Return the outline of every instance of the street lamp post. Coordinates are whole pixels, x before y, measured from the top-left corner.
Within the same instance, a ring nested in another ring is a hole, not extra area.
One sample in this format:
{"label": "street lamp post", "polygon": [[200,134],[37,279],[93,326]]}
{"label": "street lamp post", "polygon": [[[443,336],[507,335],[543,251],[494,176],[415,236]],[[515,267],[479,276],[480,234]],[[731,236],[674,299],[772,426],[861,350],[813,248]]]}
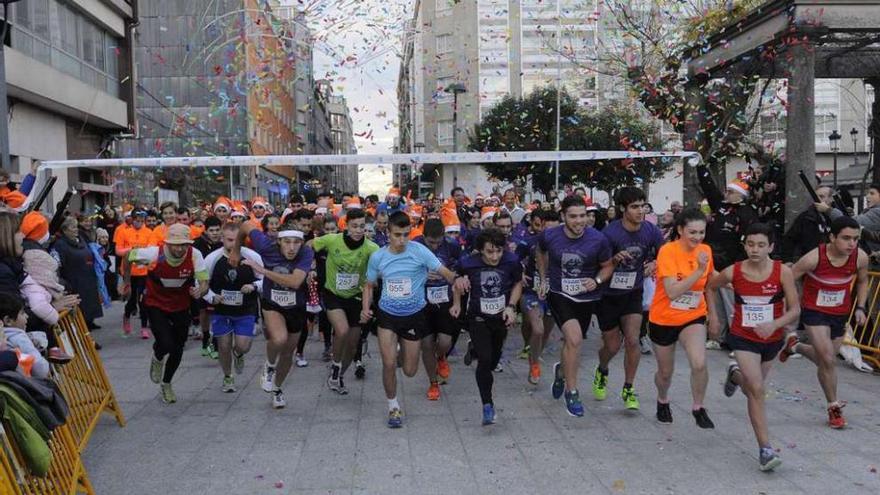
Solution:
{"label": "street lamp post", "polygon": [[10,147],[8,125],[7,90],[5,70],[5,42],[9,29],[9,17],[8,8],[9,4],[20,0],[0,0],[3,5],[3,23],[2,32],[0,32],[0,165],[3,169],[10,170],[11,161],[10,156]]}
{"label": "street lamp post", "polygon": [[854,166],[858,166],[857,140],[859,132],[856,128],[852,128],[849,134],[850,134],[852,140],[853,146]]}
{"label": "street lamp post", "polygon": [[828,137],[830,144],[830,149],[833,154],[833,188],[836,193],[837,190],[838,168],[837,160],[839,149],[839,142],[842,137],[835,128]]}
{"label": "street lamp post", "polygon": [[[453,153],[458,151],[457,146],[458,138],[457,140],[458,130],[457,126],[458,114],[458,95],[467,92],[466,87],[461,83],[453,83],[444,88],[444,92],[453,94],[454,101],[453,102]],[[453,162],[453,188],[457,187],[457,163]]]}

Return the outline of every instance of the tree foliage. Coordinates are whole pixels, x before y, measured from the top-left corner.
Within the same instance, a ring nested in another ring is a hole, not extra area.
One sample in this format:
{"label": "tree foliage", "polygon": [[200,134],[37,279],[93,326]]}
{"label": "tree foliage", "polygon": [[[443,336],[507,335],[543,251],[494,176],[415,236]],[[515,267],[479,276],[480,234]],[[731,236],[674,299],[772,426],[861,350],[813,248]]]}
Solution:
{"label": "tree foliage", "polygon": [[[544,151],[556,149],[556,123],[557,93],[554,87],[537,88],[524,98],[506,97],[488,111],[470,135],[470,149],[482,151]],[[659,130],[632,109],[622,105],[608,105],[599,112],[589,112],[579,107],[576,101],[564,89],[560,96],[560,150],[644,151],[661,149]],[[608,191],[624,186],[653,181],[662,176],[672,166],[669,159],[628,159],[624,160],[602,160],[579,162],[560,162],[560,184],[580,184]],[[546,194],[555,187],[555,162],[527,162],[482,165],[492,178],[512,182],[531,177],[533,188]]]}

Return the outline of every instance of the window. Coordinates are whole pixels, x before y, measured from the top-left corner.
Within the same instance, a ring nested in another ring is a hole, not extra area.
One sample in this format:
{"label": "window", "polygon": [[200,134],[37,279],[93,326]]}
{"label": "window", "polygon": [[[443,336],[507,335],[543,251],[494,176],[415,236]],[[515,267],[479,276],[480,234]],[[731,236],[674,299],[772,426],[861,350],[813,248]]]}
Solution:
{"label": "window", "polygon": [[437,129],[437,137],[438,145],[443,146],[453,146],[453,121],[439,121]]}
{"label": "window", "polygon": [[444,34],[436,36],[436,52],[438,55],[448,53],[453,51],[453,36],[449,34]]}

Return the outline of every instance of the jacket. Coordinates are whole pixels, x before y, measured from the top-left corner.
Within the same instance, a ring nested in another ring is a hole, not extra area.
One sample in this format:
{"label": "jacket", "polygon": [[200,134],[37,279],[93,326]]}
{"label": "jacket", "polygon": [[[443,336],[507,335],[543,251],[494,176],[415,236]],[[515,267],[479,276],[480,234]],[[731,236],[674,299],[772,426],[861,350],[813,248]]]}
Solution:
{"label": "jacket", "polygon": [[0,372],[0,384],[6,385],[15,389],[23,399],[29,403],[45,427],[52,430],[66,423],[69,412],[69,407],[58,386],[52,380],[28,377],[13,371]]}
{"label": "jacket", "polygon": [[52,459],[52,455],[47,442],[50,437],[50,432],[43,426],[32,407],[18,395],[13,388],[0,384],[0,417],[10,425],[10,433],[23,457],[28,468],[33,475],[41,477],[47,475]]}
{"label": "jacket", "polygon": [[13,258],[2,258],[0,261],[0,293],[18,294],[20,285],[23,281],[26,275],[22,264],[20,260]]}
{"label": "jacket", "polygon": [[54,297],[59,297],[64,294],[64,287],[59,280],[59,265],[57,260],[45,249],[34,241],[29,240],[25,240],[22,258],[25,272],[50,293]]}
{"label": "jacket", "polygon": [[[52,306],[53,296],[30,276],[26,276],[24,280],[19,287],[19,294],[25,300],[30,312],[46,325],[55,325],[60,317],[56,309]],[[32,325],[29,324],[29,330]]]}
{"label": "jacket", "polygon": [[[865,229],[874,232],[880,231],[880,206],[874,206],[868,208],[860,214],[854,217],[857,222]],[[834,207],[828,214],[832,221],[844,215],[844,213]],[[880,243],[871,241],[867,241],[866,244],[871,253],[880,250]]]}
{"label": "jacket", "polygon": [[785,234],[782,240],[781,254],[784,261],[793,263],[820,244],[828,242],[828,235],[830,231],[830,219],[825,215],[818,212],[812,205],[811,207],[799,214],[792,224],[791,228]]}
{"label": "jacket", "polygon": [[48,362],[34,345],[30,338],[24,330],[11,327],[5,327],[4,331],[7,337],[8,344],[11,348],[18,349],[23,353],[33,356],[35,360],[31,372],[33,377],[40,378],[48,378],[50,367]]}
{"label": "jacket", "polygon": [[706,243],[712,248],[714,268],[720,271],[738,261],[746,259],[746,255],[742,242],[742,235],[751,224],[758,221],[758,215],[753,205],[745,202],[737,204],[724,202],[722,193],[715,184],[707,167],[698,165],[697,170],[700,186],[710,206],[711,214],[707,222]]}

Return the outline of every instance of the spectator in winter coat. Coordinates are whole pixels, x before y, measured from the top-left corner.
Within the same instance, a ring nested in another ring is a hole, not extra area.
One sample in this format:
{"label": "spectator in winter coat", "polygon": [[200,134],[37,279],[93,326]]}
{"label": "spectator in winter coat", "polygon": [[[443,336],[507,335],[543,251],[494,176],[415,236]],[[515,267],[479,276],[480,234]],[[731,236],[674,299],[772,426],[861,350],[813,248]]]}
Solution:
{"label": "spectator in winter coat", "polygon": [[95,269],[95,257],[88,245],[81,237],[77,219],[68,216],[63,222],[61,228],[62,235],[52,246],[52,253],[60,262],[60,275],[65,282],[80,298],[81,302],[80,307],[89,329],[96,329],[95,320],[103,316],[98,287],[98,279]]}
{"label": "spectator in winter coat", "polygon": [[[867,250],[871,256],[871,269],[876,270],[880,264],[877,259],[876,252],[880,251],[880,240],[877,235],[880,231],[880,184],[872,184],[869,188],[866,196],[867,208],[860,214],[854,217],[862,228],[868,232],[865,233]],[[823,203],[818,203],[814,206],[821,212],[826,212],[832,221],[846,214],[837,209]]]}
{"label": "spectator in winter coat", "polygon": [[28,316],[24,309],[24,305],[19,297],[9,294],[0,294],[0,319],[2,319],[3,332],[8,348],[20,352],[19,362],[30,368],[30,375],[36,378],[47,378],[50,370],[49,363],[42,355],[24,329],[26,328]]}
{"label": "spectator in winter coat", "polygon": [[[820,211],[820,207],[815,204],[798,215],[790,228],[783,237],[781,254],[784,261],[793,263],[815,248],[820,244],[828,242],[831,220],[827,213]],[[822,205],[821,209],[825,210],[832,206],[832,189],[827,186],[821,186],[815,189]]]}

